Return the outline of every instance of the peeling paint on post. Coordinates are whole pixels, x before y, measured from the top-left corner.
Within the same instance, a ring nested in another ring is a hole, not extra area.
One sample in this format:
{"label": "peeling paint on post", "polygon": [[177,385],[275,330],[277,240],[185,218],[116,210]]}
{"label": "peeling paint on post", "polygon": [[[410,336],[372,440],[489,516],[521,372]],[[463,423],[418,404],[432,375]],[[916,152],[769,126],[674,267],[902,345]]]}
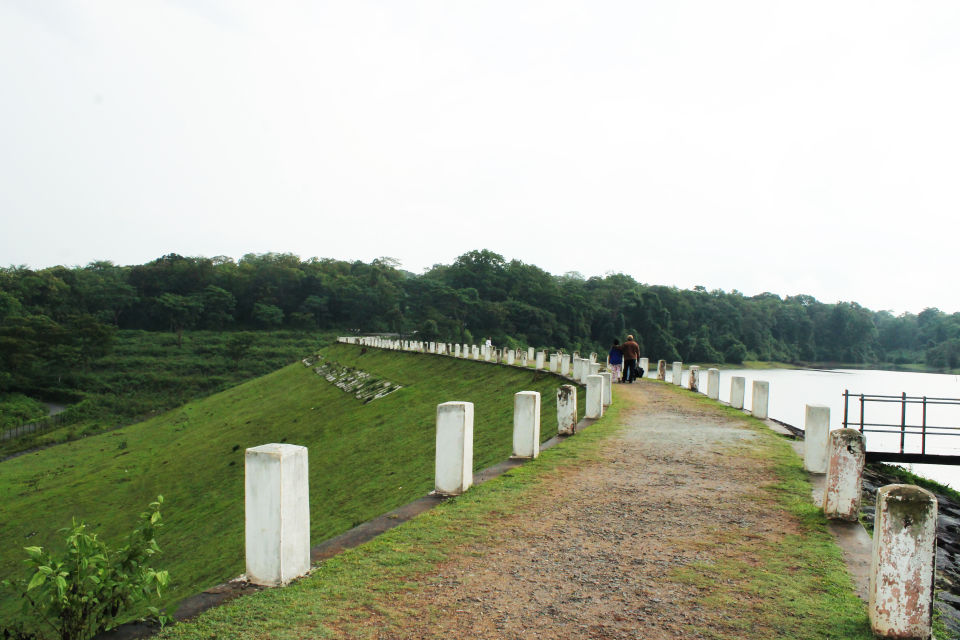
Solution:
{"label": "peeling paint on post", "polygon": [[741,376],[735,376],[731,378],[731,383],[730,406],[733,408],[742,410],[744,407],[745,385],[745,378]]}
{"label": "peeling paint on post", "polygon": [[666,377],[666,360],[659,360],[658,363],[657,379],[660,381],[665,381]]}
{"label": "peeling paint on post", "polygon": [[437,406],[436,429],[435,478],[435,492],[444,495],[458,495],[464,492],[472,485],[474,406],[472,402],[445,402]]}
{"label": "peeling paint on post", "polygon": [[245,549],[247,578],[251,583],[267,586],[281,586],[308,572],[310,567],[310,528],[307,447],[273,443],[246,449],[245,454]]}
{"label": "peeling paint on post", "polygon": [[515,394],[514,414],[513,449],[513,458],[535,458],[539,456],[540,440],[540,404],[541,398],[539,392],[529,391],[522,391]]}
{"label": "peeling paint on post", "polygon": [[585,417],[595,419],[602,417],[603,413],[603,378],[599,375],[588,375],[586,378],[586,400]]}
{"label": "peeling paint on post", "polygon": [[598,374],[603,378],[603,403],[604,407],[609,406],[612,402],[612,372],[605,371]]}
{"label": "peeling paint on post", "polygon": [[869,615],[873,632],[881,638],[930,638],[932,630],[932,615],[936,545],[937,500],[933,494],[917,486],[894,484],[878,489],[876,508],[869,588]]}
{"label": "peeling paint on post", "polygon": [[753,382],[752,389],[752,406],[751,413],[755,418],[763,420],[768,418],[769,382],[757,380]]}
{"label": "peeling paint on post", "polygon": [[719,369],[715,368],[708,369],[707,384],[707,395],[710,399],[719,400],[720,374]]}
{"label": "peeling paint on post", "polygon": [[568,354],[562,354],[560,364],[560,374],[564,376],[570,375],[571,356]]}
{"label": "peeling paint on post", "polygon": [[811,473],[823,474],[827,472],[828,462],[828,440],[830,432],[830,407],[823,405],[813,405],[807,404],[805,410],[804,435],[804,468]]}
{"label": "peeling paint on post", "polygon": [[682,381],[682,361],[674,361],[672,364],[672,383],[675,385],[680,386]]}
{"label": "peeling paint on post", "polygon": [[829,460],[827,466],[823,505],[824,514],[827,518],[851,521],[858,521],[860,507],[863,471],[865,459],[865,446],[863,434],[854,429],[838,429],[829,433],[828,454]]}
{"label": "peeling paint on post", "polygon": [[576,386],[567,384],[559,387],[557,393],[557,411],[558,433],[564,435],[572,435],[576,432],[577,416],[577,390]]}
{"label": "peeling paint on post", "polygon": [[694,365],[689,367],[688,386],[688,390],[696,392],[699,390],[699,366]]}

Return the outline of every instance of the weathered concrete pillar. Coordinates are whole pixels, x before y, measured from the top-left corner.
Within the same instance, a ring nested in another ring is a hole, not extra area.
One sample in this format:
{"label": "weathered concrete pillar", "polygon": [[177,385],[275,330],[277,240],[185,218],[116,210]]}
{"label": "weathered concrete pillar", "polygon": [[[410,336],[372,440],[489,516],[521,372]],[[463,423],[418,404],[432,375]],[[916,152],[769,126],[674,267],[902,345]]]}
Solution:
{"label": "weathered concrete pillar", "polygon": [[657,379],[660,381],[665,381],[666,375],[666,360],[658,360],[658,366]]}
{"label": "weathered concrete pillar", "polygon": [[436,429],[435,478],[435,492],[444,495],[458,495],[464,492],[472,485],[474,406],[472,402],[445,402],[437,406]]}
{"label": "weathered concrete pillar", "polygon": [[699,366],[693,365],[689,367],[688,389],[692,391],[699,391],[700,384],[699,377]]}
{"label": "weathered concrete pillar", "polygon": [[645,371],[644,375],[649,372],[649,358],[645,357],[640,358],[638,363],[640,367]]}
{"label": "weathered concrete pillar", "polygon": [[679,386],[681,385],[682,377],[682,362],[678,361],[674,361],[672,364],[672,384]]}
{"label": "weathered concrete pillar", "polygon": [[490,347],[486,347],[485,345],[484,352],[484,361],[489,362],[491,361],[492,357],[492,348]]}
{"label": "weathered concrete pillar", "polygon": [[730,407],[737,409],[743,409],[744,405],[745,387],[745,378],[741,376],[735,376],[731,378],[731,384]]}
{"label": "weathered concrete pillar", "polygon": [[536,352],[535,367],[538,371],[544,369],[545,361],[545,352],[541,351]]}
{"label": "weathered concrete pillar", "polygon": [[827,472],[828,462],[828,441],[830,429],[830,407],[823,405],[815,405],[807,404],[805,408],[804,437],[804,468],[811,473],[823,474]]}
{"label": "weathered concrete pillar", "polygon": [[612,402],[612,373],[608,371],[598,373],[603,379],[603,403],[604,407],[609,406]]}
{"label": "weathered concrete pillar", "polygon": [[570,374],[571,360],[571,356],[568,354],[564,354],[561,356],[560,369],[560,375],[566,376]]}
{"label": "weathered concrete pillar", "polygon": [[719,400],[720,372],[718,368],[710,368],[707,372],[707,395],[710,399]]}
{"label": "weathered concrete pillar", "polygon": [[461,357],[461,345],[456,343],[455,347],[454,354],[457,358]]}
{"label": "weathered concrete pillar", "polygon": [[527,352],[527,359],[529,362],[533,362],[535,358],[535,351],[534,347],[528,347]]}
{"label": "weathered concrete pillar", "polygon": [[865,460],[865,441],[862,433],[854,429],[839,429],[831,432],[828,441],[828,460],[824,493],[823,508],[826,518],[853,521],[858,521],[861,498],[863,471]]}
{"label": "weathered concrete pillar", "polygon": [[601,363],[597,363],[593,362],[588,364],[588,371],[589,371],[588,375],[599,375],[601,370],[603,366]]}
{"label": "weathered concrete pillar", "polygon": [[524,368],[528,367],[528,352],[524,351],[520,351],[520,366],[524,367]]}
{"label": "weathered concrete pillar", "polygon": [[507,364],[510,365],[514,365],[515,363],[515,350],[510,348],[507,352]]}
{"label": "weathered concrete pillar", "polygon": [[590,375],[590,368],[591,364],[587,358],[581,358],[581,376],[579,382],[582,384],[586,385],[587,381],[587,377]]}
{"label": "weathered concrete pillar", "polygon": [[589,357],[590,364],[598,362],[597,361],[597,354],[596,352],[592,352]]}
{"label": "weathered concrete pillar", "polygon": [[436,353],[436,343],[431,341],[430,343],[429,341],[429,352],[432,353]]}
{"label": "weathered concrete pillar", "polygon": [[564,435],[572,435],[576,432],[577,418],[577,390],[576,386],[567,384],[559,387],[557,393],[557,411],[558,433]]}
{"label": "weathered concrete pillar", "polygon": [[869,589],[869,616],[873,632],[878,636],[886,638],[931,638],[936,541],[937,500],[933,494],[917,486],[895,484],[879,488],[877,492]]}
{"label": "weathered concrete pillar", "polygon": [[246,449],[245,454],[245,547],[247,580],[255,584],[269,586],[285,585],[294,579],[307,573],[310,568],[310,527],[307,447],[273,443]]}
{"label": "weathered concrete pillar", "polygon": [[541,398],[539,392],[529,391],[522,391],[515,394],[513,444],[513,458],[535,458],[539,456],[540,442],[540,402]]}
{"label": "weathered concrete pillar", "polygon": [[558,371],[559,359],[559,354],[555,353],[549,355],[549,371],[555,373]]}
{"label": "weathered concrete pillar", "polygon": [[756,380],[752,386],[752,407],[751,412],[754,417],[763,420],[768,419],[769,382]]}
{"label": "weathered concrete pillar", "polygon": [[586,399],[585,418],[601,418],[603,414],[603,378],[599,375],[588,375],[586,378]]}

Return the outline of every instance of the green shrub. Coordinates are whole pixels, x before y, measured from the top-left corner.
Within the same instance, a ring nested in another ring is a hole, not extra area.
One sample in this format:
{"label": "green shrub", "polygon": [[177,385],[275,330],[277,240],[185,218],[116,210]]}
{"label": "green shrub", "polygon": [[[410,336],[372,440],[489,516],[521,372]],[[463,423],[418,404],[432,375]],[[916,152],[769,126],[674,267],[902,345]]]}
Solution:
{"label": "green shrub", "polygon": [[[118,616],[133,606],[160,594],[160,589],[169,583],[168,573],[150,568],[147,564],[160,549],[156,541],[156,531],[161,525],[160,507],[164,498],[160,496],[149,505],[149,511],[140,514],[140,522],[130,534],[126,545],[113,551],[94,533],[89,532],[85,523],[74,520],[71,526],[62,530],[67,532],[65,549],[59,557],[37,546],[25,548],[33,574],[28,581],[4,581],[3,586],[19,590],[25,616],[37,623],[37,628],[26,629],[22,626],[0,629],[0,637],[22,639],[55,637],[64,640],[85,640],[113,627]],[[162,625],[170,618],[151,607],[150,611]],[[53,637],[45,632],[49,629],[53,631]]]}

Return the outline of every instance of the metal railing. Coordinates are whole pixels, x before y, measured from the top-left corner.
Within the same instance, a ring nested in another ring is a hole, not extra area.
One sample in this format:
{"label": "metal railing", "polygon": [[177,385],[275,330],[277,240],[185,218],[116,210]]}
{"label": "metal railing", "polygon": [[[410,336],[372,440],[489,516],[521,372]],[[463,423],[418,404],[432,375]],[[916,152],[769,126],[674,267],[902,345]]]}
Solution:
{"label": "metal railing", "polygon": [[[843,394],[844,398],[844,407],[843,428],[857,428],[862,433],[870,432],[888,434],[900,434],[899,450],[903,455],[907,435],[920,435],[921,455],[927,455],[927,436],[949,435],[954,436],[960,435],[960,427],[940,426],[928,424],[928,406],[960,405],[960,398],[941,398],[922,396],[909,396],[905,393],[898,395],[852,394],[846,389]],[[866,420],[865,409],[868,403],[900,404],[900,422],[871,422]],[[912,424],[907,422],[907,406],[912,404],[920,405],[922,409],[920,424]],[[859,420],[851,421],[849,418],[851,398],[859,402]]]}
{"label": "metal railing", "polygon": [[12,440],[27,435],[46,432],[55,428],[63,424],[65,418],[61,412],[38,421],[13,427],[0,432],[0,441]]}

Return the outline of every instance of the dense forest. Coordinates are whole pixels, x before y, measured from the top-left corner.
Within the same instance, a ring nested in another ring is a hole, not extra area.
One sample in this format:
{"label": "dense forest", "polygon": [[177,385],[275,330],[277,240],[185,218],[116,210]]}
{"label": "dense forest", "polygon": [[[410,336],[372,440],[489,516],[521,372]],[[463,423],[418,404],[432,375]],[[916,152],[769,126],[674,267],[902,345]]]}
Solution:
{"label": "dense forest", "polygon": [[36,388],[63,369],[82,369],[109,352],[116,329],[172,331],[174,349],[188,330],[320,329],[348,332],[385,332],[467,343],[489,337],[497,344],[573,349],[604,349],[612,339],[633,332],[650,358],[692,362],[739,363],[745,360],[863,364],[920,364],[940,370],[960,366],[960,316],[929,308],[917,315],[870,311],[854,302],[827,304],[805,295],[782,298],[769,292],[753,296],[696,287],[690,290],[640,283],[623,273],[587,278],[575,273],[552,275],[537,267],[483,250],[466,253],[448,265],[436,265],[419,276],[402,270],[389,257],[366,263],[313,258],[305,261],[292,254],[248,254],[239,260],[168,255],[143,265],[118,266],[106,261],[73,268],[60,266],[37,270],[20,267],[0,268],[0,391]]}

